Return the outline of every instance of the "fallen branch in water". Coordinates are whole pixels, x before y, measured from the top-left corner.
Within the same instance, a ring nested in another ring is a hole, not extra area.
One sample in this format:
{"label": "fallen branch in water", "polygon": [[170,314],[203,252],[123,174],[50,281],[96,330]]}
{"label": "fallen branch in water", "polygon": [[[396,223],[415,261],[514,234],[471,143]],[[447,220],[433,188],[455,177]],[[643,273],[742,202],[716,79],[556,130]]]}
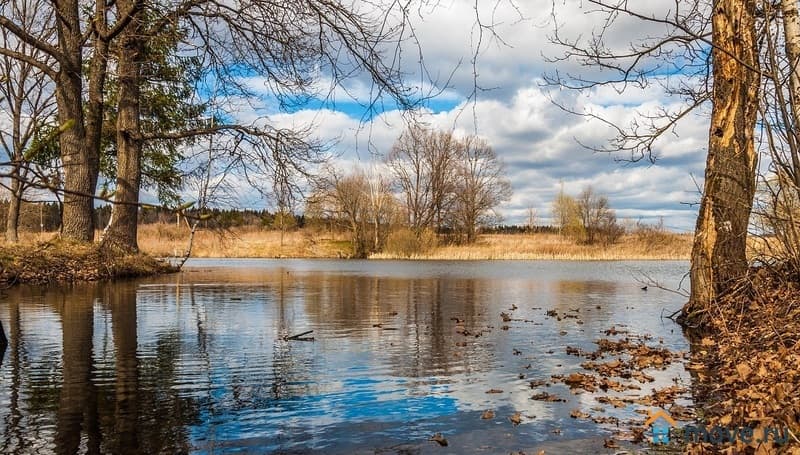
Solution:
{"label": "fallen branch in water", "polygon": [[290,336],[284,336],[283,339],[285,341],[293,341],[291,340],[300,341],[314,341],[314,337],[304,337],[304,336],[314,332],[312,331],[314,330],[311,330]]}

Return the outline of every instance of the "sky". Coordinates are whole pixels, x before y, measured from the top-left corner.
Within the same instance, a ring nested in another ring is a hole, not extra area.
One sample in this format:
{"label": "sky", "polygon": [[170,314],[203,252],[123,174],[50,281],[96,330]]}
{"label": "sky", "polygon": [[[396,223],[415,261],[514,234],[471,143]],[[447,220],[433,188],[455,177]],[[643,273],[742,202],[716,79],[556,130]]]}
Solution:
{"label": "sky", "polygon": [[[676,128],[657,141],[653,153],[657,160],[626,161],[631,155],[594,152],[583,145],[602,147],[612,135],[608,125],[564,111],[557,102],[580,112],[592,112],[617,124],[627,124],[639,114],[677,106],[681,101],[667,95],[657,84],[646,89],[601,87],[580,93],[546,84],[544,76],[559,71],[591,78],[600,73],[595,68],[584,68],[571,61],[550,62],[565,51],[551,42],[556,23],[565,38],[587,37],[599,30],[601,18],[581,2],[519,1],[480,2],[478,13],[485,24],[492,20],[500,40],[484,35],[474,67],[478,85],[484,88],[471,97],[474,85],[472,59],[476,46],[476,12],[473,2],[455,0],[416,10],[411,17],[416,42],[406,42],[408,85],[442,92],[426,104],[417,117],[432,127],[455,131],[457,135],[476,134],[488,140],[503,161],[514,192],[512,199],[498,208],[505,224],[526,224],[530,208],[535,210],[537,224],[551,223],[551,203],[560,189],[575,196],[587,185],[607,196],[619,219],[654,223],[663,217],[664,225],[674,231],[689,232],[694,226],[707,146],[708,108],[684,118]],[[406,125],[402,113],[391,108],[367,118],[358,102],[368,98],[368,84],[356,77],[335,90],[329,103],[313,102],[289,112],[269,112],[269,120],[279,126],[312,125],[316,138],[331,142],[341,168],[347,169],[359,164],[365,168],[379,162]],[[605,36],[611,46],[624,46],[633,39],[650,35],[653,25],[622,17]],[[247,102],[235,113],[241,120],[254,119],[270,108],[264,99],[262,104]],[[243,193],[241,205],[254,208],[264,207],[264,202],[255,194]],[[642,0],[635,4],[642,12],[656,12],[665,2]],[[415,56],[421,51],[429,79],[420,77]],[[264,81],[253,75],[246,81],[257,92]]]}

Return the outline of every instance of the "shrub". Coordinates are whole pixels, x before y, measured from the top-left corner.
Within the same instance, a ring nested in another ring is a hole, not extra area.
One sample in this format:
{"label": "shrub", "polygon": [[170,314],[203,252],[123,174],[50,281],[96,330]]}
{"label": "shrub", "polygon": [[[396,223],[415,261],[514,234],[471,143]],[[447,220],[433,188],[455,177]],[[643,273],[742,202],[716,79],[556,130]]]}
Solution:
{"label": "shrub", "polygon": [[390,233],[386,241],[385,252],[403,257],[411,257],[418,254],[424,253],[436,246],[437,241],[436,234],[430,230],[424,230],[417,236],[412,230],[405,228],[401,228]]}

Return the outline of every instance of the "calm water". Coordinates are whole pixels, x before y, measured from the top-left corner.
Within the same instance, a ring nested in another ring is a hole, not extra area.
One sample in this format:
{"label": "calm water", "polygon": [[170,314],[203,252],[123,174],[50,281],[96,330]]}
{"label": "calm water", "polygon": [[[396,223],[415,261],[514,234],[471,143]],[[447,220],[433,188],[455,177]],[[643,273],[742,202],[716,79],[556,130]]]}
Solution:
{"label": "calm water", "polygon": [[[182,274],[125,282],[64,287],[19,287],[4,292],[0,305],[0,317],[11,339],[0,366],[1,453],[185,453],[498,453],[542,447],[561,447],[556,453],[582,452],[610,429],[568,417],[573,408],[588,411],[598,405],[591,394],[571,394],[563,384],[541,388],[568,400],[567,404],[531,401],[530,381],[580,370],[581,358],[565,355],[565,345],[592,350],[605,329],[625,326],[679,351],[689,348],[676,325],[659,317],[680,307],[683,297],[651,288],[645,293],[635,278],[643,273],[674,289],[689,266],[683,262],[457,262],[200,260],[191,262]],[[690,380],[679,363],[657,374],[656,388]],[[313,329],[314,342],[284,341],[282,337]],[[639,418],[631,408],[602,411],[601,415]],[[438,431],[451,443],[445,448],[426,440]],[[507,418],[516,411],[522,412],[523,423],[515,428]],[[577,316],[558,319],[545,316],[548,310]],[[481,420],[482,411],[495,410],[496,419]],[[459,326],[481,337],[457,334]],[[508,312],[514,320],[504,323],[499,313]],[[486,394],[493,387],[503,393]]]}

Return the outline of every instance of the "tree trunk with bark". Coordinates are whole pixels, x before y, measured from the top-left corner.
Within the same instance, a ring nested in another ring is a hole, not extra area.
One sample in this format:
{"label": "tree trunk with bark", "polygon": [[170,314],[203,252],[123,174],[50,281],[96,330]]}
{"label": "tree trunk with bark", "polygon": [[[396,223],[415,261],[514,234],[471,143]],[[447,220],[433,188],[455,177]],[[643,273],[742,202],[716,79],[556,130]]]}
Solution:
{"label": "tree trunk with bark", "polygon": [[[115,203],[112,209],[111,220],[107,236],[104,240],[114,247],[129,252],[138,250],[137,236],[138,230],[138,206],[141,175],[141,166],[142,144],[140,126],[140,87],[141,57],[143,50],[140,20],[141,12],[133,16],[131,24],[122,32],[120,39],[117,71],[119,88],[118,101],[118,114],[116,127],[117,151],[117,169]],[[136,3],[131,0],[118,1],[120,9],[127,10]]]}
{"label": "tree trunk with bark", "polygon": [[713,101],[704,189],[697,222],[691,258],[691,298],[683,310],[683,319],[690,323],[697,320],[733,282],[744,276],[747,270],[746,248],[747,230],[755,192],[757,156],[754,145],[754,131],[758,108],[759,77],[755,22],[756,0],[717,0],[714,5],[712,20],[713,34]]}
{"label": "tree trunk with bark", "polygon": [[59,70],[56,79],[56,97],[59,124],[69,126],[59,136],[59,144],[63,167],[65,193],[63,203],[62,228],[62,236],[68,239],[83,241],[92,241],[94,236],[93,197],[98,176],[99,162],[98,151],[94,151],[87,142],[82,97],[83,86],[82,73],[82,47],[83,43],[78,10],[78,2],[71,0],[61,0],[56,2],[57,31],[59,44],[62,51]]}

